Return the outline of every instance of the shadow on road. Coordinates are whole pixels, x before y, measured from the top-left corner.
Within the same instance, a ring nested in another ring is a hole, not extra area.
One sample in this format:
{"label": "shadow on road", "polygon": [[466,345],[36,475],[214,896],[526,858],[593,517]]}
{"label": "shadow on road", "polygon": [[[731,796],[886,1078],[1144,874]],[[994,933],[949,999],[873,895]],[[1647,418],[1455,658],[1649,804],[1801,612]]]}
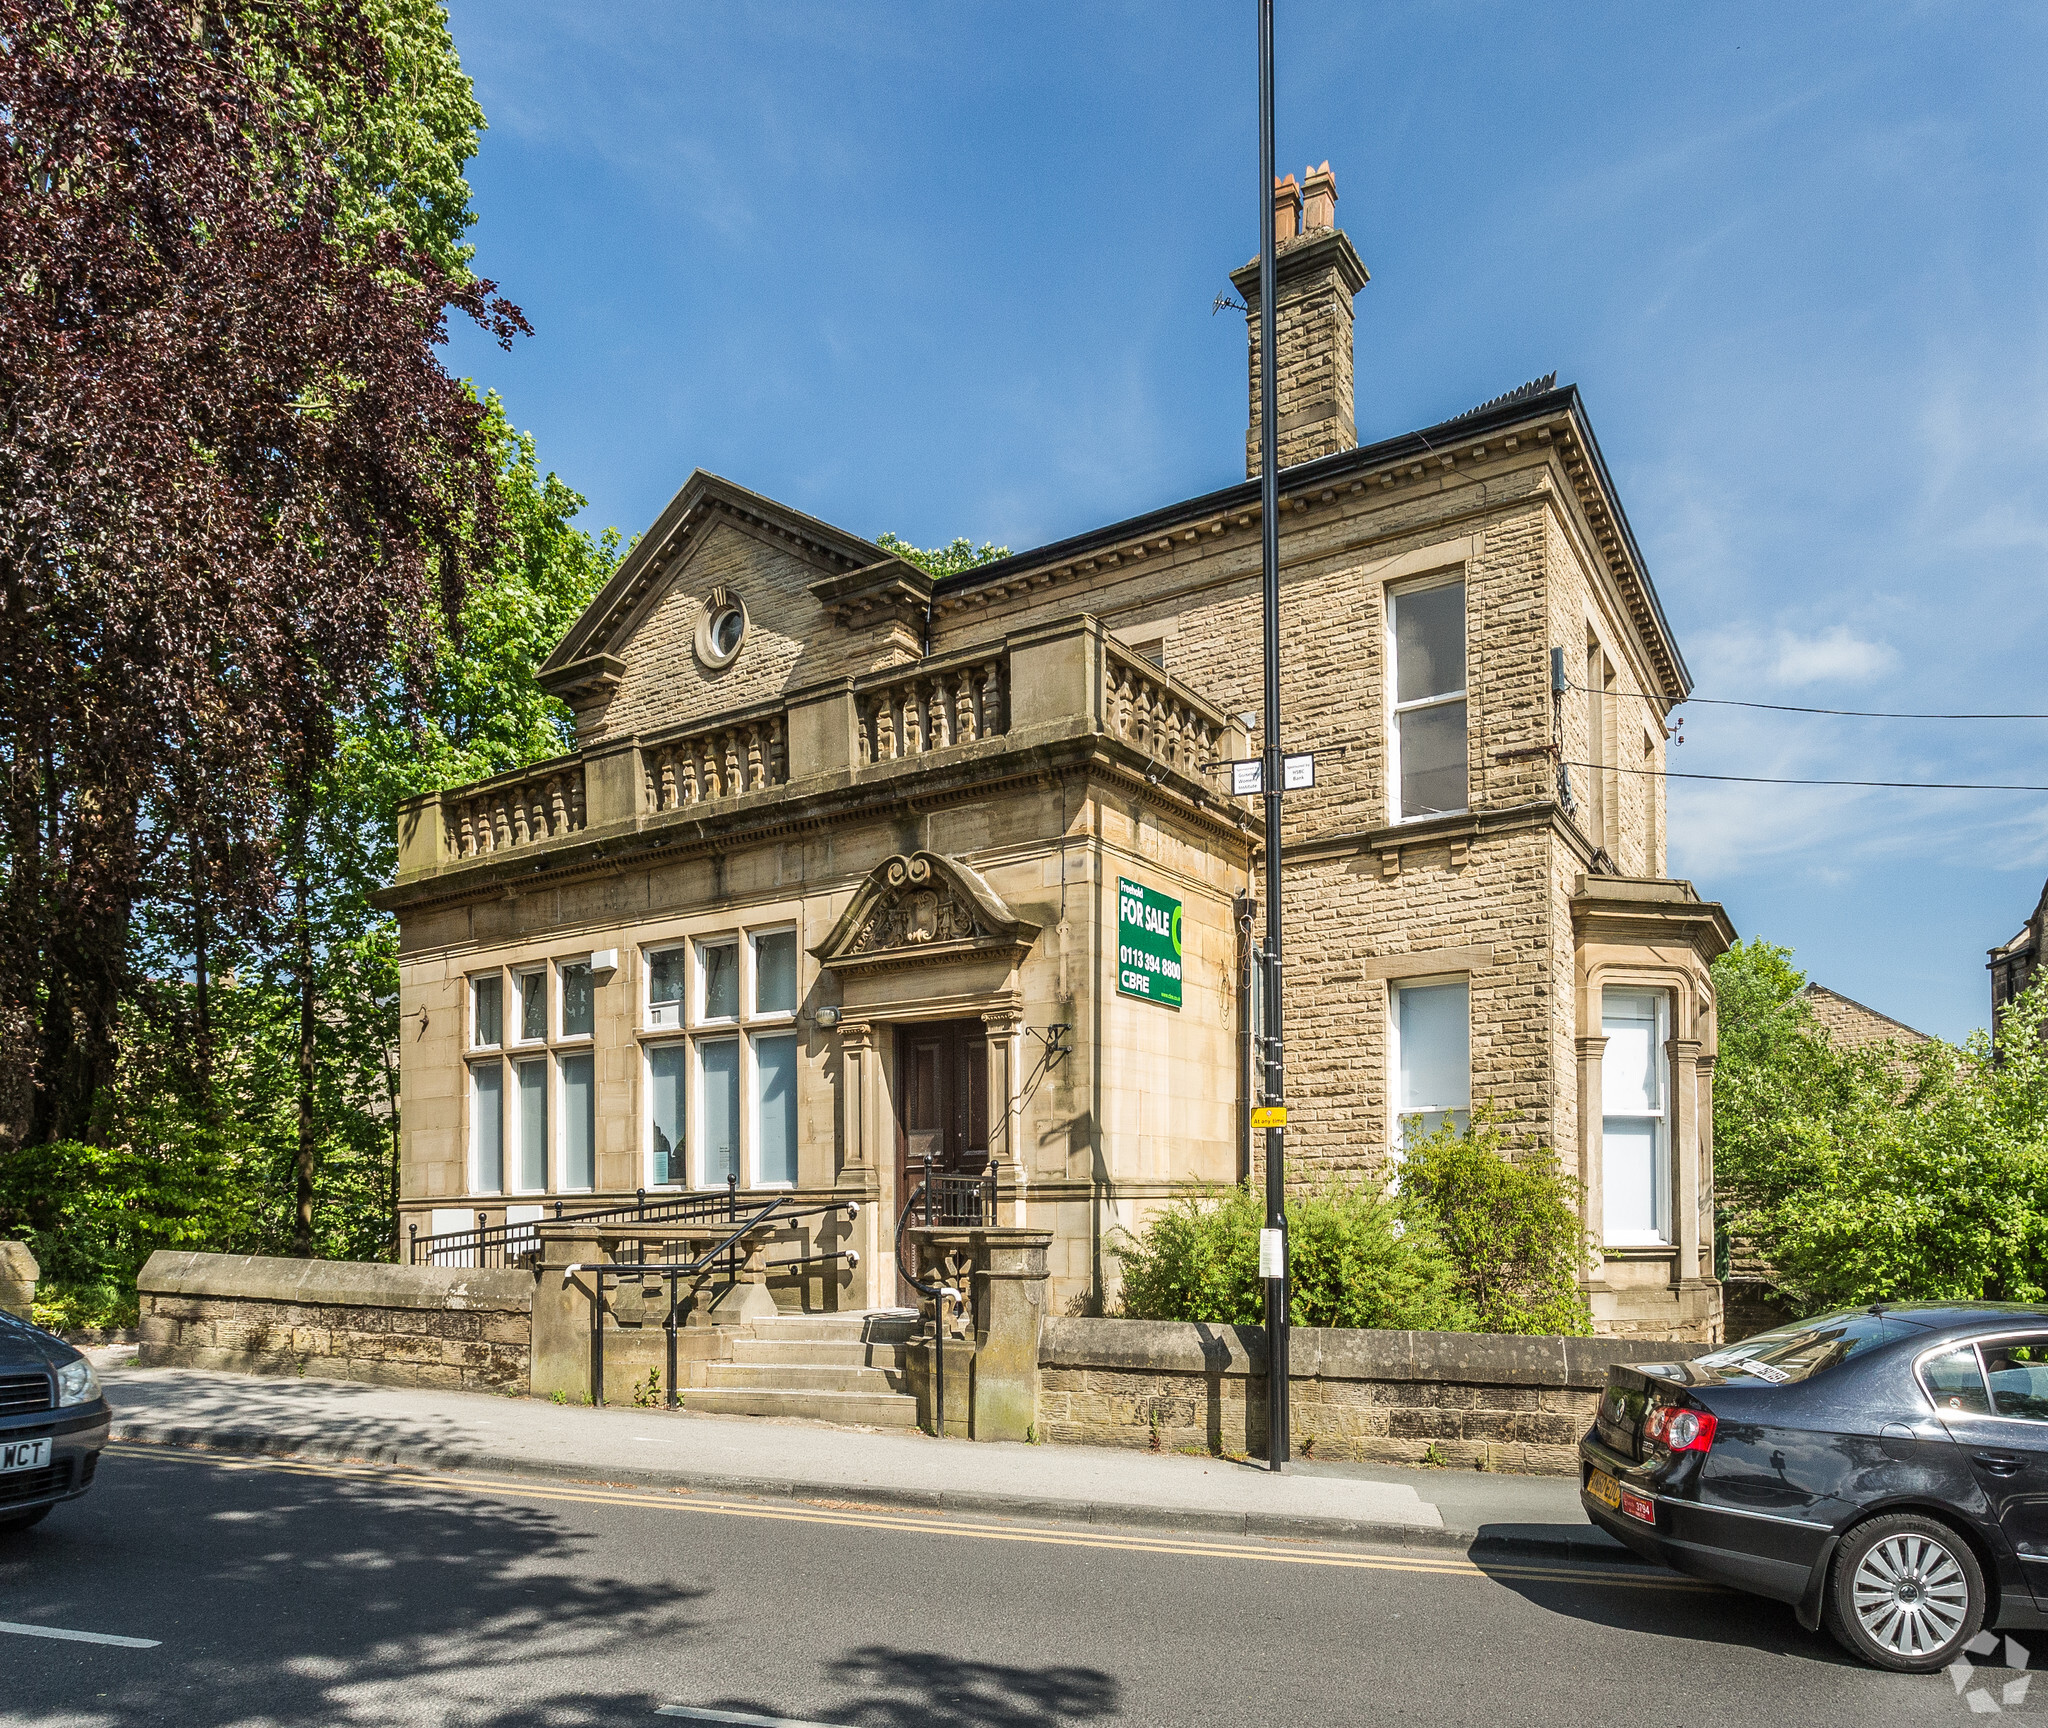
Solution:
{"label": "shadow on road", "polygon": [[134,1652],[10,1637],[0,1655],[0,1713],[12,1720],[116,1725],[196,1722],[295,1725],[467,1720],[514,1728],[651,1718],[661,1698],[550,1689],[550,1664],[602,1660],[654,1638],[670,1646],[706,1635],[693,1610],[705,1592],[619,1581],[601,1542],[569,1529],[550,1511],[489,1499],[432,1495],[367,1479],[121,1453],[103,1465],[98,1488],[28,1533],[0,1539],[0,1618],[160,1640],[158,1651]]}
{"label": "shadow on road", "polygon": [[[1046,1724],[1093,1721],[1119,1715],[1119,1686],[1113,1676],[1085,1666],[1033,1668],[967,1660],[941,1652],[871,1645],[850,1652],[826,1668],[825,1677],[860,1694],[827,1710],[830,1721],[854,1728],[1045,1728]],[[717,1700],[711,1707],[740,1713],[771,1716],[779,1712],[771,1702],[738,1698]]]}
{"label": "shadow on road", "polygon": [[[1471,1559],[1493,1581],[1547,1612],[1608,1628],[1799,1656],[1829,1665],[1861,1668],[1824,1632],[1809,1633],[1797,1623],[1792,1606],[1695,1582],[1663,1567],[1637,1564],[1557,1561],[1485,1551],[1486,1526]],[[1590,1574],[1583,1580],[1570,1576],[1576,1569]],[[1618,1574],[1629,1581],[1612,1582]]]}

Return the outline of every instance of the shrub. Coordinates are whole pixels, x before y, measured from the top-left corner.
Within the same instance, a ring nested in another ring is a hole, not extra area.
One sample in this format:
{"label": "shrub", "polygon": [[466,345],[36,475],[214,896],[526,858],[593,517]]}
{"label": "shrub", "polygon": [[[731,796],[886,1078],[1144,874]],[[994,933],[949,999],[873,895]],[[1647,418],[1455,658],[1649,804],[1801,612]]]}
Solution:
{"label": "shrub", "polygon": [[[1427,1220],[1398,1200],[1364,1184],[1335,1179],[1289,1200],[1287,1208],[1291,1252],[1290,1319],[1299,1326],[1468,1330],[1474,1315],[1459,1294],[1457,1271]],[[1258,1235],[1265,1218],[1263,1197],[1245,1185],[1180,1200],[1156,1215],[1122,1249],[1123,1311],[1128,1317],[1259,1325],[1264,1319],[1264,1286],[1258,1275]]]}
{"label": "shrub", "polygon": [[1463,1134],[1449,1123],[1406,1150],[1400,1166],[1400,1189],[1431,1221],[1458,1272],[1460,1294],[1476,1314],[1476,1329],[1497,1333],[1586,1335],[1591,1332],[1590,1313],[1578,1279],[1587,1254],[1576,1206],[1578,1183],[1563,1172],[1550,1148],[1539,1146],[1511,1153],[1504,1130],[1484,1106]]}

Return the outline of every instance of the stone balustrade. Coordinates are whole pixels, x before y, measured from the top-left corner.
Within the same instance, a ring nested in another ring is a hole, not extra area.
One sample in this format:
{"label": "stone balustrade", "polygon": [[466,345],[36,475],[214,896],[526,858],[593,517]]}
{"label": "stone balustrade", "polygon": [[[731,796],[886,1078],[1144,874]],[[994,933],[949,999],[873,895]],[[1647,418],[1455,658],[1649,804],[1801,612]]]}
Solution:
{"label": "stone balustrade", "polygon": [[1201,779],[1212,772],[1225,726],[1223,717],[1147,662],[1127,652],[1113,641],[1106,641],[1103,662],[1102,715],[1104,730],[1166,765]]}
{"label": "stone balustrade", "polygon": [[1006,667],[1000,643],[991,649],[903,670],[895,669],[855,682],[855,703],[859,764],[885,763],[918,756],[1002,734],[1006,729]]}
{"label": "stone balustrade", "polygon": [[662,732],[599,740],[572,757],[408,801],[398,811],[401,883],[531,845],[595,842],[680,811],[701,810],[744,796],[901,775],[905,764],[930,762],[936,771],[970,760],[970,746],[1021,747],[1092,734],[1111,739],[1166,769],[1221,791],[1220,760],[1249,751],[1241,727],[1214,704],[1122,646],[1093,616],[1079,614],[1030,626],[948,655],[789,687],[768,702],[690,721]]}
{"label": "stone balustrade", "polygon": [[780,786],[790,779],[786,718],[778,711],[642,745],[645,809],[650,813],[666,812]]}
{"label": "stone balustrade", "polygon": [[587,825],[583,763],[569,758],[442,795],[441,806],[447,857],[466,860],[578,832]]}

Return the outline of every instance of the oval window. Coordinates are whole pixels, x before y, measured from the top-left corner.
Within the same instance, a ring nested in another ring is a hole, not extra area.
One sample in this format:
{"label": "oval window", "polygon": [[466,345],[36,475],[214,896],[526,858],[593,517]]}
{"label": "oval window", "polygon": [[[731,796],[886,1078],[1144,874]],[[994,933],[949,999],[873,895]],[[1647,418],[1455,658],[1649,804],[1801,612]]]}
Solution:
{"label": "oval window", "polygon": [[708,669],[720,669],[732,663],[743,647],[749,628],[748,613],[743,599],[721,586],[713,590],[699,616],[694,645],[697,657]]}
{"label": "oval window", "polygon": [[739,647],[745,628],[745,619],[737,607],[728,607],[717,614],[712,621],[711,634],[714,651],[720,658],[729,658]]}

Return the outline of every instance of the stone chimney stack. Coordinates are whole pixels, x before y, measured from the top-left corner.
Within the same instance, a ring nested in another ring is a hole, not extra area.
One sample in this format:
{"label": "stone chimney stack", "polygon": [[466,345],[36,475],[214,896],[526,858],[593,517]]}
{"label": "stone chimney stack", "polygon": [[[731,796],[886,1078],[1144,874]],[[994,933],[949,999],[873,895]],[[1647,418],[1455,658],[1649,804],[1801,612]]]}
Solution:
{"label": "stone chimney stack", "polygon": [[[1291,173],[1275,183],[1274,202],[1279,420],[1277,431],[1278,460],[1282,469],[1357,445],[1353,406],[1353,298],[1370,278],[1346,234],[1333,224],[1338,191],[1327,160],[1297,182]],[[1246,440],[1247,477],[1259,474],[1261,379],[1259,337],[1259,269],[1256,259],[1232,273],[1231,280],[1248,306],[1250,419]]]}

